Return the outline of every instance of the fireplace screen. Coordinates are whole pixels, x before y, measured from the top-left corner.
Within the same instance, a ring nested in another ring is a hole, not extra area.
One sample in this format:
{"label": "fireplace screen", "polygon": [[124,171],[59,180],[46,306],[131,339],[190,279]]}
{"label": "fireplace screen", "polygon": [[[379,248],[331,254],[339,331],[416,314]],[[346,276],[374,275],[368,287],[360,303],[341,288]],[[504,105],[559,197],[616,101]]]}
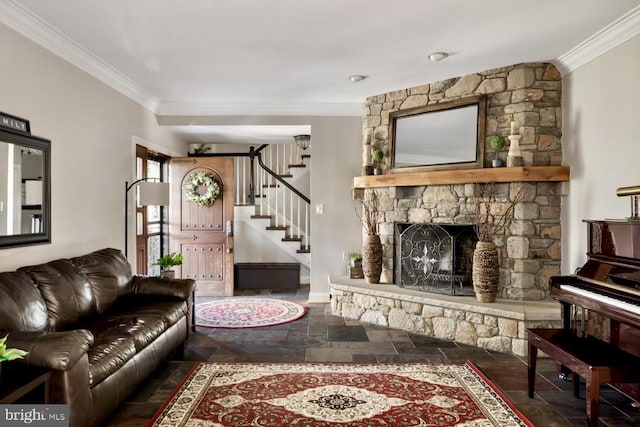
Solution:
{"label": "fireplace screen", "polygon": [[395,283],[400,287],[417,289],[428,292],[452,295],[474,295],[471,280],[473,253],[477,239],[473,227],[469,225],[423,223],[419,224],[395,223]]}

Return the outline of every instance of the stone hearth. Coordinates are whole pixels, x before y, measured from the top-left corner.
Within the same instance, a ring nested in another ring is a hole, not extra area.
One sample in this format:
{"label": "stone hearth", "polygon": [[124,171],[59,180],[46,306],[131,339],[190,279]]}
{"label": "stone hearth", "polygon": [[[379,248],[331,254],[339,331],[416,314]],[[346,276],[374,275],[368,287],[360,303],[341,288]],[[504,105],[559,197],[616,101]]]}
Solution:
{"label": "stone hearth", "polygon": [[526,329],[537,327],[561,327],[559,302],[553,301],[528,301],[500,300],[490,304],[478,303],[474,297],[440,295],[402,288],[391,284],[371,285],[362,280],[339,277],[330,277],[331,305],[333,314],[367,323],[399,329],[414,333],[458,342],[490,350],[513,353],[525,357],[527,350]]}

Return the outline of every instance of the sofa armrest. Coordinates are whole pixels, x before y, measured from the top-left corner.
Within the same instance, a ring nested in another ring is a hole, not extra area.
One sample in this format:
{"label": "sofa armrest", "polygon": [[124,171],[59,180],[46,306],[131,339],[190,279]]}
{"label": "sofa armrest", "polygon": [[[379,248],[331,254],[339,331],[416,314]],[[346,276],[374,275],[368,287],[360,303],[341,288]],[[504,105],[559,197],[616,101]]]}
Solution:
{"label": "sofa armrest", "polygon": [[191,279],[177,279],[154,277],[133,276],[133,290],[135,294],[143,294],[169,296],[177,297],[186,301],[190,300],[195,284],[195,280]]}
{"label": "sofa armrest", "polygon": [[94,340],[93,334],[87,330],[81,329],[68,331],[58,332],[27,332],[21,331],[9,332],[7,340],[8,347],[15,347],[29,352],[22,360],[28,364],[39,366],[61,371],[65,371],[71,369],[88,351]]}

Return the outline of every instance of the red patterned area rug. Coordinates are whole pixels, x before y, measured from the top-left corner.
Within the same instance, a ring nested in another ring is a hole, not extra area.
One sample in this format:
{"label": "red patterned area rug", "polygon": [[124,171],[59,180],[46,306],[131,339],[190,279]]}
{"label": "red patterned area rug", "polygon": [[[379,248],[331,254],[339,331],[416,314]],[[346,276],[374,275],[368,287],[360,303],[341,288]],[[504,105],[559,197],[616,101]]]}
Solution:
{"label": "red patterned area rug", "polygon": [[299,304],[285,300],[256,298],[230,298],[195,304],[195,321],[197,326],[216,328],[249,328],[275,325],[290,322],[304,316],[306,308]]}
{"label": "red patterned area rug", "polygon": [[331,427],[364,426],[463,426],[467,427],[494,426],[532,426],[472,363],[462,365],[395,364],[381,365],[334,364],[265,364],[203,363],[196,365],[168,402],[159,410],[149,425],[157,427],[196,426],[322,426]]}

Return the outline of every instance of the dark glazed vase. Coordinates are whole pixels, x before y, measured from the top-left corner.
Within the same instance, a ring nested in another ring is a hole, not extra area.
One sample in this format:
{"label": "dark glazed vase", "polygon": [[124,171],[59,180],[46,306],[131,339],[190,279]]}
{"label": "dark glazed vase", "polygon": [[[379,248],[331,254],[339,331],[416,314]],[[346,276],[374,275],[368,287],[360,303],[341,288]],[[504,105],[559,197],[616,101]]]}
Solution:
{"label": "dark glazed vase", "polygon": [[366,235],[363,244],[363,270],[365,278],[369,284],[379,284],[382,271],[382,247],[379,235]]}

